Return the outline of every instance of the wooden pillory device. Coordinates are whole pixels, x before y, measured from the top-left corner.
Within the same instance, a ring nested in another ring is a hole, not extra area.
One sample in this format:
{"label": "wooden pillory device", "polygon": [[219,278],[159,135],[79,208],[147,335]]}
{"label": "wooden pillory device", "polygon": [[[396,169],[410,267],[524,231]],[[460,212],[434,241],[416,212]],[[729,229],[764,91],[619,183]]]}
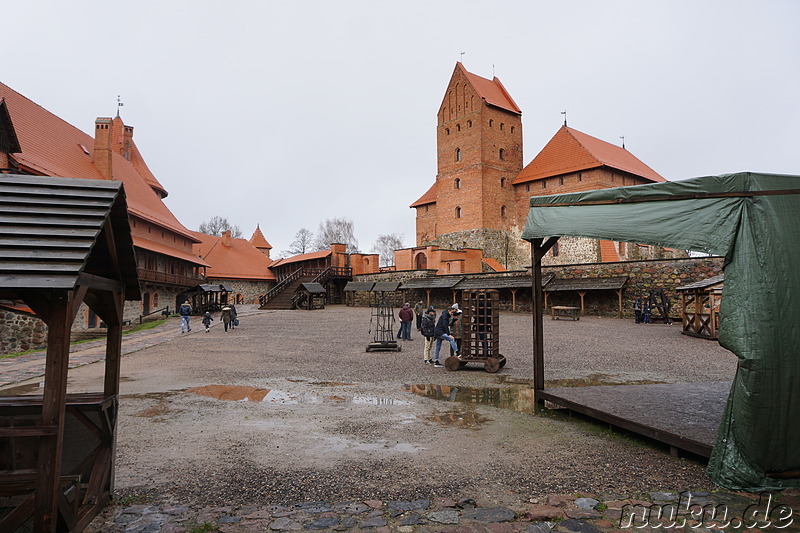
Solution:
{"label": "wooden pillory device", "polygon": [[462,322],[463,338],[461,348],[461,357],[450,356],[445,361],[446,370],[454,371],[464,367],[471,362],[482,363],[487,372],[495,373],[506,364],[506,357],[500,354],[499,345],[499,291],[492,289],[482,289],[478,290],[463,290],[462,295],[463,312],[461,318]]}
{"label": "wooden pillory device", "polygon": [[724,285],[724,273],[711,278],[677,288],[681,296],[682,334],[709,339],[717,339],[719,327],[719,311]]}
{"label": "wooden pillory device", "polygon": [[395,325],[395,310],[399,305],[399,296],[398,289],[400,282],[376,282],[369,293],[371,313],[370,329],[373,334],[373,340],[366,348],[366,352],[379,351],[401,351],[401,346],[397,343]]}
{"label": "wooden pillory device", "polygon": [[[8,175],[0,175],[0,298],[24,301],[48,327],[43,395],[3,397],[0,407],[0,532],[33,531],[39,532],[82,531],[109,500],[113,488],[115,447],[124,300],[140,298],[136,264],[122,183],[111,181]],[[106,365],[103,392],[80,394],[66,394],[71,326],[82,303],[86,303],[107,325]]]}

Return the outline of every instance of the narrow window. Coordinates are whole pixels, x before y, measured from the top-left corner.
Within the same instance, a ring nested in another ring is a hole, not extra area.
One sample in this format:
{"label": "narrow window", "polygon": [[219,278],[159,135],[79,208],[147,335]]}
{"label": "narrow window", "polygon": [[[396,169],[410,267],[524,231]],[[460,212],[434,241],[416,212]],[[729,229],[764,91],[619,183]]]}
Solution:
{"label": "narrow window", "polygon": [[506,188],[506,183],[507,181],[505,177],[502,177],[500,181],[501,186],[502,188]]}
{"label": "narrow window", "polygon": [[446,135],[450,136],[448,135],[450,135],[450,131],[449,128],[445,128]]}
{"label": "narrow window", "polygon": [[457,148],[455,154],[455,161],[457,162],[461,161],[461,152],[460,148]]}
{"label": "narrow window", "polygon": [[530,192],[530,183],[526,183],[526,192]]}
{"label": "narrow window", "polygon": [[505,150],[501,148],[499,151],[499,156],[500,160],[505,160]]}
{"label": "narrow window", "polygon": [[515,131],[515,127],[513,126],[512,125],[510,130],[511,134],[513,134]]}
{"label": "narrow window", "polygon": [[542,189],[546,189],[547,188],[547,184],[546,180],[542,180]]}
{"label": "narrow window", "polygon": [[460,207],[456,207],[455,210],[455,218],[461,218],[461,209]]}
{"label": "narrow window", "polygon": [[456,178],[454,181],[454,188],[456,189],[460,189],[461,183],[461,182],[460,178]]}
{"label": "narrow window", "polygon": [[564,185],[564,177],[559,177],[559,185]]}
{"label": "narrow window", "polygon": [[582,180],[582,173],[578,173],[578,181],[581,182]]}
{"label": "narrow window", "polygon": [[456,131],[458,132],[462,131],[461,130],[460,124],[457,124],[456,127]]}
{"label": "narrow window", "polygon": [[470,120],[468,120],[468,128],[471,128],[472,126],[472,121]]}
{"label": "narrow window", "polygon": [[490,128],[493,127],[493,121],[491,118],[489,121],[489,126]]}
{"label": "narrow window", "polygon": [[504,205],[505,206],[501,206],[501,216],[502,218],[506,218],[507,210],[506,206]]}
{"label": "narrow window", "polygon": [[560,242],[556,241],[551,250],[552,250],[552,254],[554,257],[559,256],[559,243]]}
{"label": "narrow window", "polygon": [[504,123],[500,123],[500,130],[503,131],[504,129]]}

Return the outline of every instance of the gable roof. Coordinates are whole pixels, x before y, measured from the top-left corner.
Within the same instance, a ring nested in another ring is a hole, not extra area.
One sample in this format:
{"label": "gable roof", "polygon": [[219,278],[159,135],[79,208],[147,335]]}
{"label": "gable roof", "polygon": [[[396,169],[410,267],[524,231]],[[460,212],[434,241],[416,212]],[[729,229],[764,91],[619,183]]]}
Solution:
{"label": "gable roof", "polygon": [[[17,291],[32,289],[74,289],[84,279],[98,279],[107,278],[122,282],[125,286],[125,297],[130,300],[140,299],[137,268],[125,205],[125,193],[121,183],[107,180],[89,180],[4,174],[0,180],[0,282],[0,295],[7,297]],[[108,239],[102,237],[103,231],[109,231],[112,237]],[[114,242],[114,251],[109,250],[107,242]],[[118,258],[116,267],[112,261],[113,257]]]}
{"label": "gable roof", "polygon": [[605,166],[631,173],[654,182],[666,182],[664,178],[625,149],[563,125],[554,136],[532,161],[521,171],[513,181],[515,185],[539,179]]}
{"label": "gable roof", "polygon": [[[50,176],[104,180],[93,161],[94,138],[81,131],[27,98],[0,82],[0,97],[4,98],[15,127],[22,151],[11,156],[19,165],[32,173]],[[124,182],[129,212],[160,227],[167,229],[194,241],[192,233],[179,222],[133,163],[112,150],[113,179]]]}
{"label": "gable roof", "polygon": [[283,258],[271,263],[271,267],[281,266],[286,264],[305,261],[309,260],[320,259],[330,256],[332,252],[329,248],[328,250],[319,251],[296,255],[288,258]]}
{"label": "gable roof", "polygon": [[0,97],[0,152],[11,153],[17,153],[21,150],[4,98]]}
{"label": "gable roof", "polygon": [[494,259],[489,257],[482,257],[482,262],[491,269],[495,272],[505,272],[508,270],[504,266]]}
{"label": "gable roof", "polygon": [[490,80],[469,72],[465,68],[461,62],[457,62],[456,67],[456,71],[461,71],[477,93],[487,104],[504,109],[516,114],[522,114],[521,110],[514,101],[508,92],[497,77]]}
{"label": "gable roof", "polygon": [[257,227],[253,234],[249,240],[249,242],[259,249],[263,248],[268,249],[272,249],[272,247],[266,239],[260,229],[258,224]]}
{"label": "gable roof", "polygon": [[437,199],[437,182],[434,183],[423,196],[419,198],[416,202],[412,203],[409,207],[413,208],[422,206],[427,204],[436,203]]}
{"label": "gable roof", "polygon": [[272,280],[277,279],[269,269],[270,262],[263,253],[256,248],[250,241],[238,238],[227,239],[227,245],[225,238],[208,235],[196,232],[192,232],[200,244],[193,245],[193,251],[210,265],[206,270],[206,279],[223,279]]}

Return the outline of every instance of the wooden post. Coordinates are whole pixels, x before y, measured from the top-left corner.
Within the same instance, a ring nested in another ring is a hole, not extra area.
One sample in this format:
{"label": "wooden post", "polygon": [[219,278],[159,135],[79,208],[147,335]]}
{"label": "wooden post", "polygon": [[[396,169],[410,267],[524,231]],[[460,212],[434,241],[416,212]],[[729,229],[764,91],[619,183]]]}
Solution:
{"label": "wooden post", "polygon": [[581,316],[585,316],[585,312],[584,297],[587,291],[578,291],[580,296],[581,304]]}
{"label": "wooden post", "polygon": [[62,446],[63,442],[65,411],[65,402],[69,353],[69,345],[72,320],[70,294],[66,291],[60,291],[55,294],[50,306],[48,326],[48,334],[42,411],[40,425],[45,426],[53,426],[57,428],[56,435],[40,437],[38,460],[37,485],[35,500],[34,531],[41,532],[52,532],[56,531],[60,483]]}
{"label": "wooden post", "polygon": [[511,288],[512,298],[512,311],[516,312],[516,291],[519,290],[515,288]]}
{"label": "wooden post", "polygon": [[622,294],[623,290],[622,288],[616,290],[617,294],[618,294],[619,314],[619,318],[623,318],[623,298]]}
{"label": "wooden post", "polygon": [[431,297],[430,299],[431,290],[430,288],[426,288],[425,291],[426,291],[427,299],[427,307],[430,307],[431,303]]}
{"label": "wooden post", "polygon": [[551,237],[543,244],[543,239],[537,238],[531,241],[532,294],[533,302],[533,369],[534,397],[538,402],[537,391],[544,390],[544,362],[543,339],[543,295],[541,261],[543,257],[558,240],[558,237]]}

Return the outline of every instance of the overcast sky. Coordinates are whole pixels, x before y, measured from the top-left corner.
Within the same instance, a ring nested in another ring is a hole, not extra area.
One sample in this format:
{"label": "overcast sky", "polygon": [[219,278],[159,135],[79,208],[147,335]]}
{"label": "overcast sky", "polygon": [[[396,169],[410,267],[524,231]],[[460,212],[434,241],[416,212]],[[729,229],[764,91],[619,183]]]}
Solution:
{"label": "overcast sky", "polygon": [[151,170],[170,193],[166,204],[190,230],[216,214],[229,218],[248,238],[259,223],[277,258],[303,226],[315,232],[321,220],[336,217],[352,218],[361,250],[368,252],[379,234],[402,233],[406,247],[414,244],[414,210],[408,207],[430,187],[436,176],[436,114],[460,52],[467,70],[484,77],[498,76],[523,111],[524,164],[528,164],[560,127],[567,109],[569,126],[614,144],[624,135],[627,149],[669,180],[739,171],[755,171],[800,174],[800,2],[795,0],[581,1],[301,1],[28,1],[2,2],[4,52],[1,81],[90,135],[96,116],[114,116],[118,93],[124,103],[121,114]]}

